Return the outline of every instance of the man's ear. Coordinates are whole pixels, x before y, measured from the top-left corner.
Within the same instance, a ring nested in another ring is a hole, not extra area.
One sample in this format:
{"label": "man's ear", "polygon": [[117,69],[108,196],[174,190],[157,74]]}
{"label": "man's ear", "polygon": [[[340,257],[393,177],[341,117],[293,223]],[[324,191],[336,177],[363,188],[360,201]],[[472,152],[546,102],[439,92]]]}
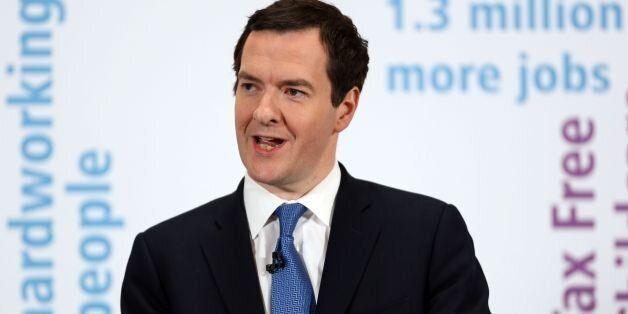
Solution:
{"label": "man's ear", "polygon": [[360,95],[360,91],[355,85],[352,89],[347,92],[343,100],[336,109],[336,123],[333,131],[339,133],[349,126],[350,123],[358,106],[359,99]]}

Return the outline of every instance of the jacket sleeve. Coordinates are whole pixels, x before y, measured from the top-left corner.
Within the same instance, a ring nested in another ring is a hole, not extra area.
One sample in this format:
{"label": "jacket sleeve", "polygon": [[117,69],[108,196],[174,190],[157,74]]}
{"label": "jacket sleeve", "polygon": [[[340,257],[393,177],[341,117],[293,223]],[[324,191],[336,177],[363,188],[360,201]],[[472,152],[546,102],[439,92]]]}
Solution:
{"label": "jacket sleeve", "polygon": [[452,314],[456,313],[475,314],[485,314],[490,313],[488,302],[489,292],[487,282],[475,254],[473,242],[462,217],[457,209],[451,205],[445,205],[441,214],[433,244],[428,281],[429,301],[429,314]]}
{"label": "jacket sleeve", "polygon": [[158,272],[156,268],[148,245],[143,234],[139,233],[135,238],[128,262],[122,285],[121,298],[121,314],[168,313],[166,297],[160,281]]}

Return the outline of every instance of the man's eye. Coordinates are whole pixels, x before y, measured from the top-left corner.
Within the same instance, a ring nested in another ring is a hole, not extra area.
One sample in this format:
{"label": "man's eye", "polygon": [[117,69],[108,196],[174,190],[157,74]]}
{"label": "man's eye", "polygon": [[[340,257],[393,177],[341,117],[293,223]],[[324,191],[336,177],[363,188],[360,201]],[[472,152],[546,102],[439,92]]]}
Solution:
{"label": "man's eye", "polygon": [[241,88],[245,91],[249,92],[254,91],[255,87],[252,83],[242,83],[241,86]]}
{"label": "man's eye", "polygon": [[300,97],[305,95],[305,93],[297,89],[292,88],[288,88],[285,93],[292,97]]}

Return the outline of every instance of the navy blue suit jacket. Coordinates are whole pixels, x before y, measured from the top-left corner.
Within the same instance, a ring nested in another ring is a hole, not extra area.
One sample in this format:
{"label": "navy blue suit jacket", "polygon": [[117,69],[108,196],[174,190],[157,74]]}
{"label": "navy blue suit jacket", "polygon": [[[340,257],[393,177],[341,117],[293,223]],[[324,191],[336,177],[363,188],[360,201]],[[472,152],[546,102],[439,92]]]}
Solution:
{"label": "navy blue suit jacket", "polygon": [[[327,252],[316,309],[316,313],[454,313],[483,314],[490,313],[488,305],[488,287],[482,270],[475,256],[473,243],[462,217],[455,207],[432,198],[352,178],[341,165],[341,182],[335,203]],[[265,313],[243,200],[243,182],[235,192],[161,223],[137,235],[129,259],[122,287],[121,307],[122,313],[145,314],[151,313],[204,314],[232,313],[259,314]]]}

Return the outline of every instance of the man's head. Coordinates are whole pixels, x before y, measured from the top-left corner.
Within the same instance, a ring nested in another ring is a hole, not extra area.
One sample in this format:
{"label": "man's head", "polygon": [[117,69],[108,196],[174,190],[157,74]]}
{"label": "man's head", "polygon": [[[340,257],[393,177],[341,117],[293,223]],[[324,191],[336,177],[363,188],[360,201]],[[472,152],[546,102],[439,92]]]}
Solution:
{"label": "man's head", "polygon": [[297,198],[317,184],[332,168],[335,157],[338,134],[348,126],[357,107],[360,93],[366,73],[368,58],[365,41],[361,39],[350,19],[344,16],[334,6],[311,0],[281,0],[264,9],[257,11],[251,18],[237,45],[234,55],[237,80],[235,88],[236,101],[235,106],[236,132],[240,156],[250,176],[272,192],[286,199]]}
{"label": "man's head", "polygon": [[[367,48],[367,41],[361,37],[351,19],[343,14],[336,7],[317,0],[279,0],[267,7],[257,11],[249,18],[248,22],[235,47],[233,68],[237,77],[240,69],[243,49],[246,41],[251,32],[256,31],[268,30],[280,32],[294,31],[317,27],[320,31],[320,39],[326,51],[328,58],[326,68],[327,74],[332,84],[332,91],[331,100],[333,105],[337,106],[351,88],[356,87],[361,91],[368,71],[369,58]],[[234,93],[237,86],[237,78],[234,87]]]}

